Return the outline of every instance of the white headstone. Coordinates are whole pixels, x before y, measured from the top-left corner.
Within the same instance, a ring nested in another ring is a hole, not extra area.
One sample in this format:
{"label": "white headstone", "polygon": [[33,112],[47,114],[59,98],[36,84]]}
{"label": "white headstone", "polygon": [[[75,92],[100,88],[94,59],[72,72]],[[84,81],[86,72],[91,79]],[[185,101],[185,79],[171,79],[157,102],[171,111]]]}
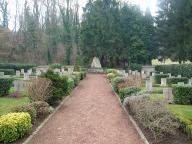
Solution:
{"label": "white headstone", "polygon": [[185,83],[183,82],[178,82],[177,85],[185,85]]}
{"label": "white headstone", "polygon": [[71,73],[69,74],[73,73],[73,68],[68,68],[68,73]]}
{"label": "white headstone", "polygon": [[155,76],[155,73],[152,73],[152,76]]}
{"label": "white headstone", "polygon": [[36,70],[36,76],[40,76],[41,75],[41,71],[40,70]]}
{"label": "white headstone", "polygon": [[29,80],[29,74],[28,73],[24,73],[24,80]]}
{"label": "white headstone", "polygon": [[150,81],[146,81],[146,85],[147,91],[153,91],[153,83]]}
{"label": "white headstone", "polygon": [[179,78],[181,78],[181,75],[176,76]]}
{"label": "white headstone", "polygon": [[165,78],[161,78],[161,86],[167,86],[167,79]]}
{"label": "white headstone", "polygon": [[171,77],[171,73],[168,73],[169,77],[170,79]]}
{"label": "white headstone", "polygon": [[16,76],[19,77],[20,77],[21,73],[18,69],[16,72]]}
{"label": "white headstone", "polygon": [[21,68],[21,74],[24,74],[25,73],[23,68],[22,70]]}
{"label": "white headstone", "polygon": [[163,72],[160,72],[160,74],[163,74]]}
{"label": "white headstone", "polygon": [[54,71],[53,69],[54,73],[60,73],[60,69],[54,69]]}
{"label": "white headstone", "polygon": [[4,77],[4,72],[0,72],[0,77]]}
{"label": "white headstone", "polygon": [[132,70],[129,70],[129,74],[132,74]]}
{"label": "white headstone", "polygon": [[132,71],[132,75],[136,75],[136,71]]}
{"label": "white headstone", "polygon": [[189,79],[189,85],[192,86],[192,79]]}
{"label": "white headstone", "polygon": [[30,75],[32,75],[32,69],[30,69],[26,72]]}
{"label": "white headstone", "polygon": [[14,85],[14,89],[18,92],[22,91],[23,87],[23,81],[19,80],[15,80],[13,83]]}
{"label": "white headstone", "polygon": [[173,99],[172,88],[163,88],[163,93],[165,100],[169,103],[173,103]]}

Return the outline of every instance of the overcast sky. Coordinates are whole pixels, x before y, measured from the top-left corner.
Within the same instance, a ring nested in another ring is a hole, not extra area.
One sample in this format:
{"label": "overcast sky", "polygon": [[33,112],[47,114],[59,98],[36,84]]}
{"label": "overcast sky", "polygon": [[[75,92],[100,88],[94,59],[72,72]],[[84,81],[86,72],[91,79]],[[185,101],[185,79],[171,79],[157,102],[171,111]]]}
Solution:
{"label": "overcast sky", "polygon": [[[147,7],[149,7],[151,11],[152,15],[156,15],[157,8],[156,3],[157,5],[157,0],[121,0],[124,1],[128,1],[133,3],[139,5],[142,10],[145,11]],[[12,29],[13,27],[14,22],[15,10],[15,4],[16,0],[8,0],[9,2],[9,7],[10,13],[9,15],[11,20],[10,23],[9,27]],[[79,2],[80,8],[81,6],[80,11],[80,15],[82,15],[83,11],[82,7],[84,7],[88,0],[78,0]],[[23,0],[17,0],[20,2],[18,3],[22,3],[25,1]],[[27,0],[29,1],[31,0]]]}

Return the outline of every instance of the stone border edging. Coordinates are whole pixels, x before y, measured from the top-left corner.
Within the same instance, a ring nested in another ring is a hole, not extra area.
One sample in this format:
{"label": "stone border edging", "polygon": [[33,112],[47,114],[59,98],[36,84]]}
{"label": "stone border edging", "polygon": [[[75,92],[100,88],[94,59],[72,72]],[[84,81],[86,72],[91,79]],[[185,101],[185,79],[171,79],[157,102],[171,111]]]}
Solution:
{"label": "stone border edging", "polygon": [[120,99],[116,92],[114,91],[112,85],[108,79],[108,81],[112,89],[115,94],[115,96],[116,96],[118,100],[120,105],[121,105],[122,108],[128,116],[131,122],[134,126],[139,135],[141,139],[144,143],[145,144],[149,144],[148,140],[147,139],[141,130],[138,125],[133,118],[122,104]]}
{"label": "stone border edging", "polygon": [[[56,113],[67,100],[69,99],[73,92],[71,94],[65,97],[59,105],[59,106],[56,107],[53,113],[52,113],[42,122],[30,136],[21,144],[28,144],[32,139],[41,129]],[[78,86],[73,90],[74,92]]]}

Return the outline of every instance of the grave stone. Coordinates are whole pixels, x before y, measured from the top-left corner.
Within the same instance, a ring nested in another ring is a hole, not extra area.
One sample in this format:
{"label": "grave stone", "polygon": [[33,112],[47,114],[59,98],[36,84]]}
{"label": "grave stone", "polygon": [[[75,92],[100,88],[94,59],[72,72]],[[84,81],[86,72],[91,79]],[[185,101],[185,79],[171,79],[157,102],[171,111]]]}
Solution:
{"label": "grave stone", "polygon": [[24,73],[24,80],[29,80],[29,74],[28,73]]}
{"label": "grave stone", "polygon": [[23,68],[22,70],[21,68],[21,74],[24,74],[25,73]]}
{"label": "grave stone", "polygon": [[169,77],[170,79],[171,77],[171,73],[168,73]]}
{"label": "grave stone", "polygon": [[54,71],[53,69],[54,73],[60,73],[60,69],[54,69]]}
{"label": "grave stone", "polygon": [[40,76],[41,75],[41,71],[40,70],[36,70],[36,76]]}
{"label": "grave stone", "polygon": [[181,75],[176,76],[179,78],[181,78]]}
{"label": "grave stone", "polygon": [[132,70],[129,70],[129,74],[132,74]]}
{"label": "grave stone", "polygon": [[146,85],[147,91],[153,91],[153,83],[150,81],[146,81]]}
{"label": "grave stone", "polygon": [[22,91],[23,87],[23,81],[19,80],[15,80],[13,83],[14,85],[14,89],[18,92]]}
{"label": "grave stone", "polygon": [[20,77],[21,73],[18,69],[16,72],[16,76],[19,77]]}
{"label": "grave stone", "polygon": [[173,99],[172,88],[163,88],[163,93],[165,100],[169,103],[173,103]]}
{"label": "grave stone", "polygon": [[189,83],[188,83],[191,87],[192,85],[192,79],[189,79]]}
{"label": "grave stone", "polygon": [[132,71],[132,75],[136,75],[136,71]]}
{"label": "grave stone", "polygon": [[30,75],[32,75],[32,69],[28,69],[30,70],[27,70],[27,73]]}
{"label": "grave stone", "polygon": [[4,77],[4,72],[0,72],[0,77]]}
{"label": "grave stone", "polygon": [[153,78],[155,75],[155,73],[152,73]]}
{"label": "grave stone", "polygon": [[163,74],[163,72],[160,72],[160,74]]}
{"label": "grave stone", "polygon": [[167,82],[166,78],[161,78],[161,86],[167,86]]}
{"label": "grave stone", "polygon": [[69,74],[73,73],[73,68],[70,68],[69,66],[68,71]]}
{"label": "grave stone", "polygon": [[177,85],[181,85],[181,86],[186,84],[183,82],[178,82]]}
{"label": "grave stone", "polygon": [[145,71],[146,76],[149,77],[151,76],[149,75],[153,72],[155,72],[155,66],[142,66],[142,71]]}

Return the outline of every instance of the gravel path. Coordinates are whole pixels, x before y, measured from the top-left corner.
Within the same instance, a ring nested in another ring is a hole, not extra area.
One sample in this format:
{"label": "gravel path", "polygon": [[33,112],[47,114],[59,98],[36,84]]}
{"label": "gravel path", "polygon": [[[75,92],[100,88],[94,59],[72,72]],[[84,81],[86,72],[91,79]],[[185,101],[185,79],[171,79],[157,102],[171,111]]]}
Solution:
{"label": "gravel path", "polygon": [[89,74],[86,79],[82,81],[75,91],[73,92],[72,97],[67,100],[61,107],[58,111],[46,124],[30,142],[30,144],[143,144],[128,117],[122,109],[109,84],[107,80],[104,75],[98,74]]}

